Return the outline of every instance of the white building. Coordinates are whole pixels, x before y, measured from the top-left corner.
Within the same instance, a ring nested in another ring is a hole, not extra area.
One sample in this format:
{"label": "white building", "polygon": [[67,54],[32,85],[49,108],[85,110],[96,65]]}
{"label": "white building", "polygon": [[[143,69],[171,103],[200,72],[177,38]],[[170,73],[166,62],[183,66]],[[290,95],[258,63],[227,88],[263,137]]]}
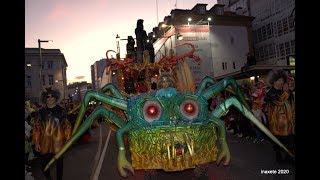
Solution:
{"label": "white building", "polygon": [[101,78],[103,74],[103,72],[107,64],[106,60],[107,59],[103,58],[97,61],[92,65],[91,66],[91,74],[92,88],[93,90],[97,90],[101,88],[100,86],[101,82]]}
{"label": "white building", "polygon": [[[61,95],[61,99],[67,98],[67,86],[66,69],[68,65],[64,56],[59,49],[45,49],[41,48],[41,59],[40,54],[39,48],[25,48],[25,100],[30,100],[34,103],[40,103],[40,98],[41,92],[45,89],[43,88],[53,87],[60,90]],[[41,60],[42,58],[42,68],[40,68]],[[41,85],[40,82],[40,73],[41,75]]]}
{"label": "white building", "polygon": [[257,60],[257,64],[285,65],[289,65],[288,61],[290,57],[295,57],[295,0],[232,0],[228,1],[224,0],[218,0],[219,4],[225,4],[225,10],[228,10],[236,12],[236,9],[243,9],[243,13],[249,14],[255,18],[252,23],[252,26],[254,38],[254,43],[255,55]]}
{"label": "white building", "polygon": [[[241,68],[247,60],[246,56],[248,52],[253,52],[253,44],[251,24],[253,17],[224,12],[223,5],[215,4],[210,10],[206,10],[207,4],[197,4],[190,10],[173,9],[170,16],[165,17],[164,21],[165,27],[161,24],[159,24],[159,31],[154,33],[157,35],[165,34],[165,38],[161,37],[154,44],[156,56],[156,63],[162,56],[162,54],[168,54],[167,51],[176,45],[187,42],[193,44],[195,47],[195,54],[201,58],[201,64],[199,65],[187,58],[197,85],[204,76],[210,76],[218,78],[228,74],[241,71]],[[174,49],[177,56],[187,52],[191,49],[178,47]],[[183,39],[178,41],[177,34],[182,35]],[[191,18],[190,22],[187,18]]]}

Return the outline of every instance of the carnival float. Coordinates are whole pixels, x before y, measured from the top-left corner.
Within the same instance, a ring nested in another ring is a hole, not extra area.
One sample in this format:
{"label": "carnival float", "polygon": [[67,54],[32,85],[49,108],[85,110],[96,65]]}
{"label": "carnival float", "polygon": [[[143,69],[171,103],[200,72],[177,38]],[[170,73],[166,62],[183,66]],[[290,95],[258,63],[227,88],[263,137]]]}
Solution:
{"label": "carnival float", "polygon": [[[73,136],[48,164],[46,170],[73,145],[87,130],[97,118],[103,117],[109,126],[115,133],[118,146],[118,159],[117,166],[121,176],[126,177],[128,169],[132,174],[136,170],[160,169],[171,172],[194,168],[203,164],[217,162],[229,165],[231,158],[227,142],[225,124],[220,118],[227,114],[230,107],[234,106],[255,125],[271,139],[288,153],[293,156],[289,150],[253,115],[239,87],[234,79],[229,77],[219,81],[207,76],[203,78],[200,84],[196,87],[189,67],[185,60],[189,58],[201,64],[200,58],[194,54],[194,46],[189,43],[183,43],[175,47],[187,46],[191,48],[187,53],[177,56],[173,52],[168,55],[164,55],[158,62],[150,62],[147,50],[143,52],[143,62],[139,63],[128,57],[121,60],[118,53],[116,59],[108,59],[108,53],[116,51],[110,50],[106,52],[108,64],[106,73],[111,76],[111,70],[116,71],[118,82],[117,86],[110,82],[97,91],[87,91],[80,105],[79,105],[69,113],[77,112],[78,114],[73,130]],[[211,112],[208,109],[208,100],[220,92],[226,90],[235,93],[232,97],[228,98]],[[101,104],[84,120],[84,114],[91,100]],[[158,91],[169,88],[160,86],[160,82],[170,82],[175,91],[163,91],[160,95]],[[152,88],[152,77],[158,80],[158,88]],[[127,151],[131,151],[131,158],[126,157]],[[128,139],[127,147],[124,139]]]}

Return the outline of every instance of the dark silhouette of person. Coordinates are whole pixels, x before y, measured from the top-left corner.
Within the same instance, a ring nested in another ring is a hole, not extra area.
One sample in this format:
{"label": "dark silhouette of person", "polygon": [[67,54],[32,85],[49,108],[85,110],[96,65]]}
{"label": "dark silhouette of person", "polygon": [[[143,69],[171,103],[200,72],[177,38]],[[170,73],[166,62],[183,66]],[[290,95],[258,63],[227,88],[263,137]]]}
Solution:
{"label": "dark silhouette of person", "polygon": [[155,59],[155,56],[153,44],[152,38],[153,39],[152,35],[149,35],[148,38],[149,41],[146,43],[146,50],[150,51],[149,52],[150,59],[150,63],[154,63]]}
{"label": "dark silhouette of person", "polygon": [[243,73],[248,70],[249,67],[253,65],[256,65],[256,60],[254,55],[252,55],[249,51],[247,54],[247,60],[243,67],[241,68],[241,72]]}
{"label": "dark silhouette of person", "polygon": [[137,21],[137,25],[135,31],[137,47],[137,61],[138,63],[142,63],[143,61],[142,54],[146,47],[146,45],[148,37],[146,31],[144,30],[143,23],[144,20],[142,19],[138,19]]}
{"label": "dark silhouette of person", "polygon": [[132,36],[128,36],[128,40],[126,41],[128,41],[126,45],[127,55],[128,58],[133,59],[135,58],[135,41],[133,37]]}

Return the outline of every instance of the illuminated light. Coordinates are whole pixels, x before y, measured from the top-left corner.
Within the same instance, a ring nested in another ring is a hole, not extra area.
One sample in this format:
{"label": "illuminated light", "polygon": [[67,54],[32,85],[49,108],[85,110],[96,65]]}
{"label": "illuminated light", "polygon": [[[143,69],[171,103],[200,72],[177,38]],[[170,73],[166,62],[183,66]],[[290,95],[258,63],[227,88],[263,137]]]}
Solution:
{"label": "illuminated light", "polygon": [[208,17],[208,21],[211,21],[212,20],[211,17]]}
{"label": "illuminated light", "polygon": [[189,113],[193,113],[194,111],[194,106],[191,104],[189,103],[185,105],[185,111]]}
{"label": "illuminated light", "polygon": [[183,38],[183,37],[179,32],[177,35],[177,39],[180,40],[184,39]]}
{"label": "illuminated light", "polygon": [[256,77],[252,76],[251,75],[250,80],[254,80],[255,78]]}
{"label": "illuminated light", "polygon": [[117,73],[113,71],[113,73],[111,74],[115,75]]}
{"label": "illuminated light", "polygon": [[153,76],[158,77],[158,74],[156,74]]}
{"label": "illuminated light", "polygon": [[156,107],[152,106],[150,106],[147,111],[149,115],[156,115],[158,111]]}
{"label": "illuminated light", "polygon": [[121,80],[124,80],[124,77],[121,77]]}
{"label": "illuminated light", "polygon": [[29,63],[28,62],[27,67],[31,67],[31,64]]}
{"label": "illuminated light", "polygon": [[189,22],[190,23],[192,19],[190,18],[188,18],[188,26],[189,24],[190,26]]}

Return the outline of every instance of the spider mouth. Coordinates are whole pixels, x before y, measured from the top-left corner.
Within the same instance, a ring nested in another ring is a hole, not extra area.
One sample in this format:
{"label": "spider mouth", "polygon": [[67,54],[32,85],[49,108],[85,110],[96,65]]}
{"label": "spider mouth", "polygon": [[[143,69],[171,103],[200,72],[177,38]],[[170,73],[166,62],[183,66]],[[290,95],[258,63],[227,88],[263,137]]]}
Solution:
{"label": "spider mouth", "polygon": [[136,169],[163,169],[166,171],[175,171],[193,168],[197,165],[213,161],[216,159],[217,150],[216,141],[216,135],[212,126],[196,125],[198,126],[188,126],[171,128],[167,127],[159,127],[140,129],[129,133],[129,140],[132,162],[133,167]]}

